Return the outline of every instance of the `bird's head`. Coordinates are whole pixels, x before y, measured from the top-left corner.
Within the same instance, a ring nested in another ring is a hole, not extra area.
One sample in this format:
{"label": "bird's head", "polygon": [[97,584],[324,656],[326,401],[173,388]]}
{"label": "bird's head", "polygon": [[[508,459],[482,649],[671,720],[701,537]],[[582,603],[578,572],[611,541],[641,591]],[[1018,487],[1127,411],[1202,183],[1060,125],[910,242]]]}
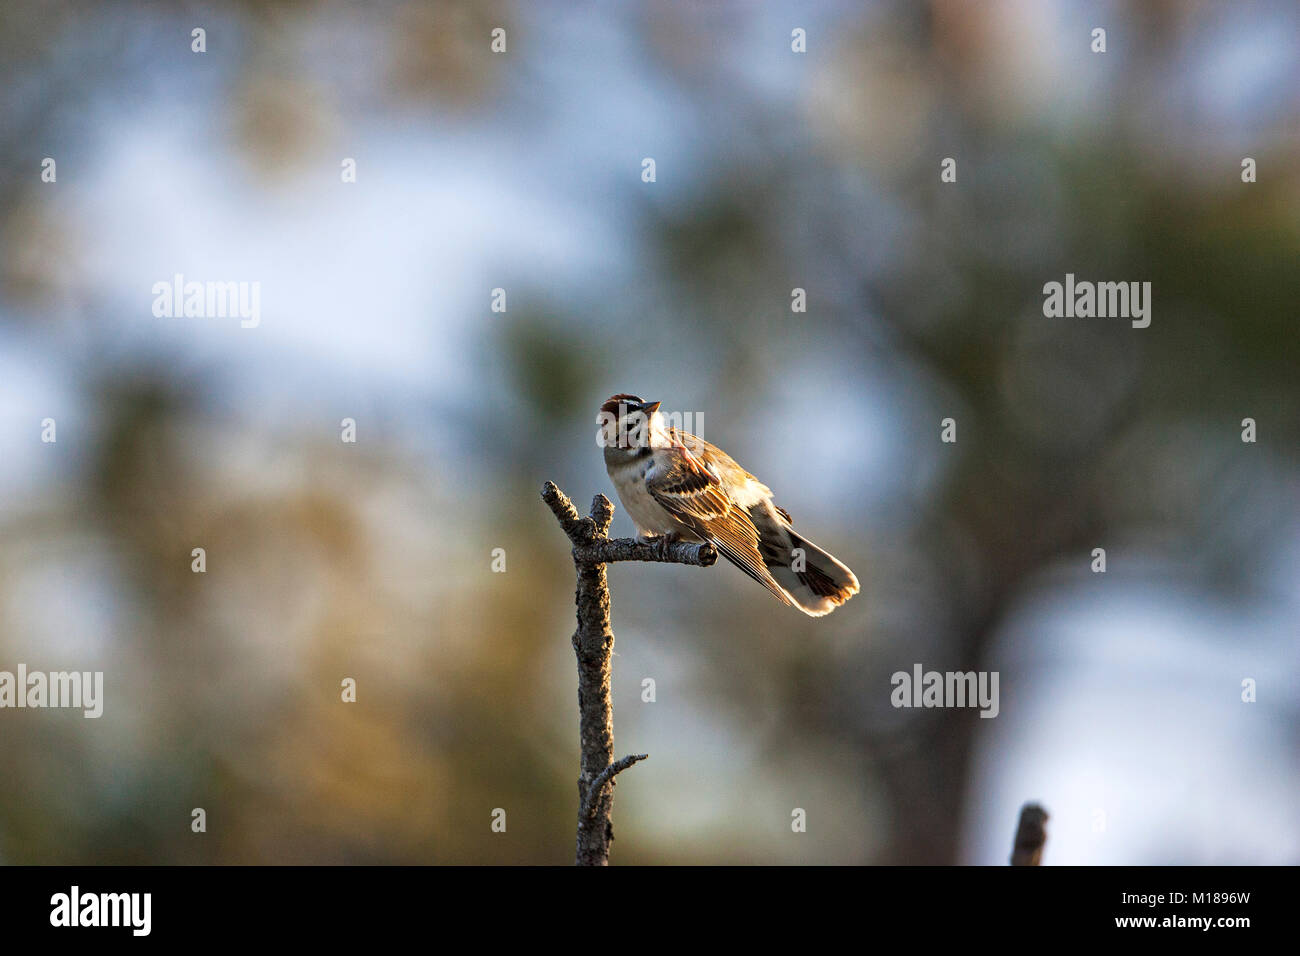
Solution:
{"label": "bird's head", "polygon": [[627,449],[634,449],[650,445],[652,436],[663,428],[662,417],[659,411],[661,401],[647,402],[637,396],[629,394],[616,394],[601,405],[598,421],[601,427],[601,440],[603,445]]}

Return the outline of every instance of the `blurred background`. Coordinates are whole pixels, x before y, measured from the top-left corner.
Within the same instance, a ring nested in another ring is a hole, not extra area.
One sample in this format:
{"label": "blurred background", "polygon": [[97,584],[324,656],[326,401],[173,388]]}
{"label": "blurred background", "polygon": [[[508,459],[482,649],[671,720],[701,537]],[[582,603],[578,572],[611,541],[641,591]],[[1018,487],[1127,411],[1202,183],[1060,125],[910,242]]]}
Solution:
{"label": "blurred background", "polygon": [[[0,711],[0,863],[569,863],[573,855],[578,760],[572,569],[566,540],[537,493],[552,478],[583,507],[610,487],[594,437],[600,401],[625,390],[704,419],[699,431],[769,483],[803,532],[857,570],[863,594],[821,621],[784,610],[732,567],[613,566],[615,750],[652,756],[618,779],[614,863],[1005,863],[1021,802],[1039,799],[1051,812],[1045,864],[1300,863],[1300,382],[1295,315],[1300,297],[1300,14],[1293,3],[1018,0],[780,4],[438,2],[113,4],[4,0],[0,18],[0,670],[103,670],[105,716],[62,710]],[[1044,318],[1042,286],[1065,277],[1153,283],[1152,322]],[[999,671],[1001,711],[893,709],[890,674],[928,669]],[[261,320],[154,317],[152,284],[174,277],[261,283]],[[357,680],[357,703],[339,701],[343,678]],[[1257,160],[1258,183],[1242,183],[1242,158]],[[190,832],[194,807],[207,810],[207,833]],[[957,182],[940,182],[943,158],[956,158]],[[957,443],[939,441],[945,417],[957,420]],[[1094,27],[1107,29],[1106,53],[1090,52]],[[340,441],[342,419],[356,419],[357,443]]]}

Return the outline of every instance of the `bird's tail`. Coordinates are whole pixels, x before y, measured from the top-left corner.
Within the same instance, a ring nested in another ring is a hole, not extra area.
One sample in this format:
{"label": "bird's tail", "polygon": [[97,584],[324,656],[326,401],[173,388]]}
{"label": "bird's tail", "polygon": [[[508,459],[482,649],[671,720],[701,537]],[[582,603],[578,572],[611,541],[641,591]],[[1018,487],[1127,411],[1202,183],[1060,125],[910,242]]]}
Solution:
{"label": "bird's tail", "polygon": [[789,515],[766,500],[751,508],[749,513],[760,538],[759,549],[768,571],[797,607],[810,616],[822,616],[836,609],[860,590],[859,582],[851,570],[833,556],[793,530]]}

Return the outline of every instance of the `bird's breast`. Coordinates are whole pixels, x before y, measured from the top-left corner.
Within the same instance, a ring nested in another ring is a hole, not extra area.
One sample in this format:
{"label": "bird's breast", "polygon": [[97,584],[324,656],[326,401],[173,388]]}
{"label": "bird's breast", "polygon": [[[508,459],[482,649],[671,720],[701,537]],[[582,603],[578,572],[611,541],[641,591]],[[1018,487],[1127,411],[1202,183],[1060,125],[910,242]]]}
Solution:
{"label": "bird's breast", "polygon": [[620,462],[607,461],[607,469],[623,507],[641,532],[657,535],[684,531],[683,527],[649,492],[646,483],[646,474],[654,460],[651,455],[644,458]]}

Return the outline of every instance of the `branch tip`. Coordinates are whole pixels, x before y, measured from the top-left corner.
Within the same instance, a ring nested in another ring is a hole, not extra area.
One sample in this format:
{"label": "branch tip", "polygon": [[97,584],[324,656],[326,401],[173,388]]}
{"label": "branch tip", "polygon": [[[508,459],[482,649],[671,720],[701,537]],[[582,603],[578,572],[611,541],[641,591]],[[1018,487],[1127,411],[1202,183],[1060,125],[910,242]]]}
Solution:
{"label": "branch tip", "polygon": [[649,754],[635,754],[626,756],[611,764],[599,773],[588,788],[582,807],[582,814],[584,818],[590,815],[592,809],[596,804],[605,785],[611,782],[615,776],[638,762],[648,758]]}
{"label": "branch tip", "polygon": [[1042,806],[1034,803],[1028,803],[1022,808],[1011,857],[1011,866],[1040,866],[1043,849],[1047,836],[1045,828],[1049,815]]}
{"label": "branch tip", "polygon": [[596,533],[601,536],[606,535],[612,521],[614,510],[614,506],[604,494],[598,494],[594,497],[591,512],[591,516],[595,526]]}
{"label": "branch tip", "polygon": [[556,517],[565,533],[575,544],[590,541],[590,535],[583,535],[581,529],[582,520],[571,500],[552,481],[547,481],[542,488],[541,497]]}

